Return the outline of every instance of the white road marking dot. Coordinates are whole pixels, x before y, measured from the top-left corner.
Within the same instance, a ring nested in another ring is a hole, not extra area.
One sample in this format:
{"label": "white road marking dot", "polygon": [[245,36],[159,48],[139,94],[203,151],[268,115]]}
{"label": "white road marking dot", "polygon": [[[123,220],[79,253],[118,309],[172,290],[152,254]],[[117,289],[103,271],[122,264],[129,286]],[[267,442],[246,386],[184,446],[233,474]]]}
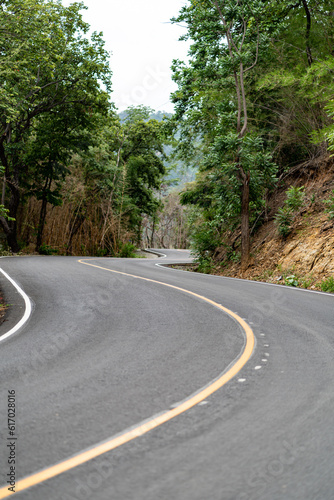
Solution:
{"label": "white road marking dot", "polygon": [[264,347],[269,347],[269,344],[264,344]]}
{"label": "white road marking dot", "polygon": [[263,354],[267,357],[269,357],[271,355],[268,353]]}
{"label": "white road marking dot", "polygon": [[[12,284],[23,298],[25,303],[25,311],[23,316],[19,322],[9,331],[5,334],[0,337],[0,342],[4,340],[12,335],[22,327],[23,327],[30,317],[32,310],[32,304],[29,298],[25,292],[20,287],[5,271],[0,268],[0,271]],[[19,307],[22,309],[22,306]]]}
{"label": "white road marking dot", "polygon": [[246,379],[242,379],[242,378],[238,380],[240,383],[241,381],[241,383],[246,381]]}
{"label": "white road marking dot", "polygon": [[261,361],[266,363],[268,360],[266,359],[262,359]]}
{"label": "white road marking dot", "polygon": [[258,370],[262,368],[262,366],[257,366],[256,365],[255,370]]}
{"label": "white road marking dot", "polygon": [[208,403],[208,401],[203,401],[198,404],[200,406],[209,404]]}
{"label": "white road marking dot", "polygon": [[261,333],[260,336],[265,337],[265,334],[263,333]]}

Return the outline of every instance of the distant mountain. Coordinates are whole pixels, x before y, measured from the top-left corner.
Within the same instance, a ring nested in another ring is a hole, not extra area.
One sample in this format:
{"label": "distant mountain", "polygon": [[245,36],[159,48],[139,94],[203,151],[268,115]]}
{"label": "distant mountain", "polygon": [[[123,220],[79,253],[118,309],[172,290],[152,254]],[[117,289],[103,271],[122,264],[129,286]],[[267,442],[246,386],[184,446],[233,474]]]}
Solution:
{"label": "distant mountain", "polygon": [[[163,111],[155,111],[151,110],[154,111],[150,114],[149,119],[154,119],[158,121],[162,121],[164,117],[170,118],[174,114]],[[121,122],[124,122],[126,120],[127,116],[127,111],[125,110],[119,113],[118,112],[119,119],[120,117]]]}

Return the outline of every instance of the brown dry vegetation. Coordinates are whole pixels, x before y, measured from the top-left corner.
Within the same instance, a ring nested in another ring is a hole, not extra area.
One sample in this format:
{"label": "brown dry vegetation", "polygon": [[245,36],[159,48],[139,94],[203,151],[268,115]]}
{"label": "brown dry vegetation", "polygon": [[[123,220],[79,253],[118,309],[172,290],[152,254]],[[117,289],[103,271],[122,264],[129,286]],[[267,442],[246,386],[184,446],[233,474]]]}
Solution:
{"label": "brown dry vegetation", "polygon": [[[111,199],[101,198],[97,200],[93,197],[87,196],[82,175],[74,168],[72,173],[67,179],[63,187],[63,202],[61,206],[52,206],[48,204],[45,224],[43,232],[43,246],[48,251],[62,255],[104,255],[105,249],[112,250],[116,253],[119,249],[120,243],[128,241],[135,236],[126,229],[126,217],[114,214]],[[18,219],[19,223],[18,228],[19,240],[26,243],[21,253],[38,253],[36,247],[36,238],[40,212],[42,203],[32,196],[21,209]]]}
{"label": "brown dry vegetation", "polygon": [[5,317],[6,311],[8,307],[4,301],[4,299],[2,294],[0,291],[0,325],[3,322]]}
{"label": "brown dry vegetation", "polygon": [[[65,202],[61,207],[48,207],[45,227],[43,234],[43,245],[53,250],[62,255],[95,255],[106,247],[118,246],[116,242],[120,227],[119,222],[119,217],[109,213],[106,219],[105,224],[101,223],[101,213],[103,207],[94,205],[86,207],[83,214],[81,210],[81,203],[77,204],[69,202]],[[26,246],[22,249],[22,253],[35,253],[36,228],[37,226],[41,202],[31,198],[24,212],[20,234],[23,240],[27,242]],[[122,233],[121,238],[125,240],[131,237],[131,233],[127,233],[121,228]]]}

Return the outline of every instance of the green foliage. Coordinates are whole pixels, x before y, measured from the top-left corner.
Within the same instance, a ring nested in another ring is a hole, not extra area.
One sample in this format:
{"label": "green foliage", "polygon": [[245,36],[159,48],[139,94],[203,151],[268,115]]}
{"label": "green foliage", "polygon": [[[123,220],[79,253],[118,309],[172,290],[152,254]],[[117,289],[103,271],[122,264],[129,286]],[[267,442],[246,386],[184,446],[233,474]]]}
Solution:
{"label": "green foliage", "polygon": [[[2,59],[0,69],[0,159],[5,168],[6,184],[6,204],[10,209],[9,216],[15,219],[21,201],[22,189],[27,186],[44,200],[43,211],[46,202],[59,203],[60,192],[57,185],[53,188],[51,183],[60,181],[63,177],[76,132],[92,128],[95,113],[107,113],[110,106],[107,92],[111,89],[110,80],[109,55],[105,49],[101,34],[94,33],[88,39],[89,26],[83,22],[80,12],[84,5],[76,2],[65,8],[61,3],[48,0],[3,0],[0,9],[0,42]],[[15,252],[18,248],[17,237],[17,224],[0,217],[1,223],[10,245]],[[42,212],[40,222],[42,226],[44,217]]]}
{"label": "green foliage", "polygon": [[[161,206],[158,191],[167,187],[176,179],[165,180],[166,153],[174,147],[173,165],[177,165],[179,178],[186,172],[192,182],[183,189],[182,202],[190,206],[192,213],[190,226],[194,251],[203,268],[209,269],[226,234],[240,228],[241,219],[253,228],[261,221],[269,194],[274,187],[278,176],[300,162],[319,156],[325,139],[334,150],[334,107],[333,60],[334,24],[332,0],[287,1],[189,0],[174,21],[186,27],[184,38],[191,40],[189,62],[173,61],[173,77],[178,87],[172,98],[176,114],[166,120],[160,111],[152,117],[152,110],[144,106],[132,107],[117,117],[109,100],[111,77],[107,53],[100,33],[89,34],[89,27],[81,17],[82,2],[65,7],[57,0],[1,0],[0,5],[0,39],[1,53],[0,78],[0,162],[5,169],[4,207],[0,207],[0,220],[10,247],[18,251],[17,228],[22,228],[22,213],[30,200],[38,199],[40,209],[39,220],[33,222],[37,232],[37,248],[42,248],[43,232],[48,206],[59,207],[66,202],[71,207],[70,236],[67,248],[70,254],[72,238],[81,227],[95,221],[101,232],[89,248],[96,252],[118,254],[124,242],[141,238],[143,216],[155,218]],[[286,201],[275,217],[280,234],[285,237],[289,234],[295,212],[301,208],[304,198],[303,188],[290,187]],[[334,195],[327,202],[328,216],[334,219]],[[230,260],[239,258],[238,249],[227,253]]]}
{"label": "green foliage", "polygon": [[[250,94],[256,66],[263,57],[269,44],[271,23],[271,7],[259,1],[239,2],[231,0],[223,3],[217,2],[190,0],[174,21],[187,26],[187,33],[183,38],[192,40],[190,51],[191,56],[187,65],[175,60],[172,68],[178,89],[172,96],[176,111],[174,119],[179,133],[179,157],[186,165],[198,165],[200,173],[195,183],[187,189],[181,197],[182,203],[193,204],[203,208],[202,216],[205,220],[220,219],[220,230],[236,228],[242,217],[242,264],[248,260],[249,250],[245,244],[250,234],[249,223],[255,221],[263,210],[265,195],[275,184],[277,168],[273,160],[265,129],[260,127],[251,115],[252,109]],[[195,251],[201,247],[195,240]]]}
{"label": "green foliage", "polygon": [[[282,270],[282,266],[278,264],[276,270],[272,269],[268,269],[264,271],[258,276],[254,278],[257,281],[263,281],[273,283],[282,283],[288,286],[299,287],[305,289],[309,289],[315,280],[311,274],[307,275],[303,275],[298,273],[292,269]],[[278,278],[276,275],[278,271],[282,275]]]}
{"label": "green foliage", "polygon": [[197,272],[205,274],[210,274],[214,268],[215,264],[214,265],[214,260],[208,255],[206,256],[200,256],[194,261],[198,264],[197,271]]}
{"label": "green foliage", "polygon": [[[95,138],[95,143],[77,157],[76,161],[78,165],[82,164],[85,172],[86,198],[86,203],[98,203],[101,208],[101,214],[105,228],[110,227],[113,232],[106,232],[103,238],[103,243],[111,253],[118,253],[121,240],[121,232],[126,229],[136,233],[137,240],[140,241],[143,215],[154,216],[161,205],[156,195],[162,183],[166,170],[164,164],[165,157],[164,150],[164,123],[149,119],[150,109],[140,105],[139,109],[132,107],[124,113],[122,123],[116,115],[110,114],[106,123],[102,124]],[[110,217],[117,217],[117,227],[111,223]]]}
{"label": "green foliage", "polygon": [[292,210],[285,206],[279,208],[277,213],[275,216],[275,222],[278,228],[279,234],[284,238],[285,238],[289,235],[291,231],[291,227],[293,220],[293,215]]}
{"label": "green foliage", "polygon": [[50,255],[57,254],[59,250],[51,248],[49,245],[43,244],[38,249],[40,255]]}
{"label": "green foliage", "polygon": [[201,226],[196,228],[191,235],[191,239],[195,250],[195,254],[203,257],[205,255],[212,254],[215,250],[219,242],[219,235],[215,226],[215,223],[211,221],[206,221],[199,225]]}
{"label": "green foliage", "polygon": [[291,186],[287,191],[286,193],[287,195],[285,203],[285,206],[293,211],[295,211],[299,210],[302,206],[304,202],[305,197],[304,186],[298,187]]}
{"label": "green foliage", "polygon": [[227,253],[227,260],[232,262],[236,263],[240,262],[241,257],[241,253],[232,249],[230,249]]}
{"label": "green foliage", "polygon": [[322,280],[321,284],[320,285],[322,291],[325,292],[334,293],[334,279],[332,276],[327,279]]}
{"label": "green foliage", "polygon": [[16,220],[8,215],[9,209],[6,209],[3,204],[2,206],[0,203],[0,217],[6,218],[4,219],[11,221],[13,221]]}
{"label": "green foliage", "polygon": [[275,157],[283,172],[292,166],[319,155],[323,152],[323,142],[326,138],[326,132],[330,132],[331,126],[325,112],[325,105],[333,96],[333,59],[330,48],[333,43],[333,20],[331,14],[333,7],[332,1],[322,2],[309,0],[295,3],[282,1],[276,3],[275,10],[282,10],[277,19],[277,36],[272,38],[264,66],[260,60],[255,99],[262,111],[256,115],[267,123],[267,129],[276,142]]}
{"label": "green foliage", "polygon": [[294,274],[292,275],[286,276],[284,280],[285,285],[294,287],[298,287],[299,285],[299,283],[297,278]]}
{"label": "green foliage", "polygon": [[286,192],[286,199],[284,203],[284,206],[279,208],[277,213],[275,216],[275,222],[278,228],[279,233],[284,239],[291,233],[293,220],[294,220],[294,213],[303,205],[305,197],[304,186],[298,187],[291,186]]}
{"label": "green foliage", "polygon": [[12,252],[8,249],[8,245],[5,243],[0,243],[0,256],[12,256]]}
{"label": "green foliage", "polygon": [[328,213],[328,217],[331,221],[332,220],[334,219],[334,190],[331,192],[333,193],[328,200],[325,200],[325,202],[328,208],[324,211],[327,213]]}
{"label": "green foliage", "polygon": [[301,278],[299,286],[304,289],[309,289],[314,281],[315,280],[311,277],[306,277],[308,276]]}
{"label": "green foliage", "polygon": [[108,252],[107,249],[103,248],[102,250],[102,248],[98,248],[96,252],[96,255],[99,257],[104,257],[106,256]]}
{"label": "green foliage", "polygon": [[136,246],[129,242],[122,244],[120,250],[118,254],[119,257],[124,258],[132,258],[136,257],[135,250],[136,252]]}

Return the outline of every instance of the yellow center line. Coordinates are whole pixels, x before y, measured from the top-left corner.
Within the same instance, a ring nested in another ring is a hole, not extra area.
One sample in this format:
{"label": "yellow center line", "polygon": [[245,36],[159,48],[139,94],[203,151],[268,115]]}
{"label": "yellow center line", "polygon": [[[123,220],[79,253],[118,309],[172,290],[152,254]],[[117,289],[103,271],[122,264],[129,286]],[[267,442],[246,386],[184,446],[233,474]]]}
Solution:
{"label": "yellow center line", "polygon": [[[28,488],[41,483],[76,467],[129,442],[145,434],[188,410],[207,398],[223,386],[235,376],[245,365],[250,358],[254,349],[255,341],[253,332],[249,325],[240,317],[236,314],[228,309],[212,300],[191,291],[170,284],[139,276],[117,271],[87,262],[81,259],[79,263],[107,271],[165,286],[188,294],[198,298],[220,309],[236,320],[242,327],[246,335],[246,340],[245,347],[241,355],[232,367],[225,373],[207,387],[178,405],[178,406],[156,417],[150,419],[134,428],[89,449],[46,469],[17,481],[15,491],[20,492]],[[0,488],[0,500],[13,494],[7,486]]]}

